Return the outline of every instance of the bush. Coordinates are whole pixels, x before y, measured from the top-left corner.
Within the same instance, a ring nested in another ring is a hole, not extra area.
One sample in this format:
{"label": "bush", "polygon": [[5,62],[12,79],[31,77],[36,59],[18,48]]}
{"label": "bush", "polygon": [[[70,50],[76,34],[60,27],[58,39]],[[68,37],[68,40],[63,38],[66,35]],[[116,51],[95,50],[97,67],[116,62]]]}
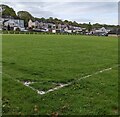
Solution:
{"label": "bush", "polygon": [[1,32],[4,34],[8,34],[8,31],[4,30]]}
{"label": "bush", "polygon": [[14,34],[19,34],[20,32],[19,31],[15,31]]}
{"label": "bush", "polygon": [[18,32],[21,34],[25,34],[25,32]]}
{"label": "bush", "polygon": [[14,34],[14,31],[9,31],[8,30],[9,34]]}
{"label": "bush", "polygon": [[20,31],[20,29],[18,28],[14,31]]}
{"label": "bush", "polygon": [[29,34],[31,32],[24,32],[24,34]]}

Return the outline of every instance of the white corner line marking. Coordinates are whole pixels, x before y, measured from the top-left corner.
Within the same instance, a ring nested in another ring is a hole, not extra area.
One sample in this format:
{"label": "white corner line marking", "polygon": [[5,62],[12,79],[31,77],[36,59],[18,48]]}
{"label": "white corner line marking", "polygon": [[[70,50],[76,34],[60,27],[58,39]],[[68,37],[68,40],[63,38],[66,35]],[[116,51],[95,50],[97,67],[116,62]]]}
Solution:
{"label": "white corner line marking", "polygon": [[[37,92],[38,94],[43,95],[48,93],[53,92],[56,90],[58,90],[64,87],[71,85],[76,82],[80,81],[80,80],[88,78],[94,75],[96,75],[102,73],[106,71],[112,70],[112,69],[117,67],[120,65],[116,65],[116,66],[108,68],[95,72],[95,73],[84,76],[71,82],[69,82],[66,84],[60,84],[60,85],[55,87],[55,88],[50,89],[46,91],[40,91],[30,86],[30,84],[35,83],[33,82],[25,82],[23,83],[22,81],[23,85],[25,85],[27,87],[28,87]],[[20,81],[19,80],[19,82],[20,82]]]}

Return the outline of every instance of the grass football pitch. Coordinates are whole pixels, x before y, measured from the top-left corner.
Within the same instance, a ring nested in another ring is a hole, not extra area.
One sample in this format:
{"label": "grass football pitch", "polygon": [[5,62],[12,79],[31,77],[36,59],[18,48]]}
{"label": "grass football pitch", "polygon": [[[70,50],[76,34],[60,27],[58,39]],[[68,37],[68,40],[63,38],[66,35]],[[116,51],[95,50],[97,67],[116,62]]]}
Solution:
{"label": "grass football pitch", "polygon": [[[115,37],[103,37],[91,36],[69,35],[37,35],[33,34],[29,35],[25,34],[7,35],[7,34],[2,36],[2,89],[3,115],[52,115],[50,114],[57,115],[105,115],[114,115],[118,114],[118,39]],[[67,84],[70,83],[70,84],[60,88],[56,90],[50,91],[50,89],[54,89],[62,84]],[[42,95],[37,92],[38,91],[49,92]],[[29,86],[24,84],[26,82],[30,82]]]}

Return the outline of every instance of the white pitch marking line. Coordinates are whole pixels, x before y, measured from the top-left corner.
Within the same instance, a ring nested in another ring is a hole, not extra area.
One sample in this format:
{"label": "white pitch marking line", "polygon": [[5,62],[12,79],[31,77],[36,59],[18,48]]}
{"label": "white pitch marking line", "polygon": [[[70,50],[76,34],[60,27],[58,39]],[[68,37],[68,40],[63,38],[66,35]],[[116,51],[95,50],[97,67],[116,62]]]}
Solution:
{"label": "white pitch marking line", "polygon": [[33,82],[29,83],[31,82],[28,82],[24,83],[24,85],[30,88],[35,91],[39,94],[42,95],[52,92],[56,90],[58,90],[62,88],[68,86],[73,84],[71,83],[77,82],[75,81],[80,81],[80,80],[88,78],[94,75],[96,75],[102,73],[106,71],[112,70],[114,68],[120,66],[119,65],[112,67],[101,70],[96,72],[92,74],[90,74],[86,76],[84,76],[78,79],[73,81],[74,82],[70,82],[66,84],[59,84],[61,85],[54,88],[50,89],[47,91],[41,91],[37,90],[34,88],[28,85],[32,84],[30,83],[35,83]]}
{"label": "white pitch marking line", "polygon": [[52,92],[59,89],[69,85],[72,83],[67,83],[69,84],[61,84],[61,85],[56,87],[52,89],[49,89],[49,90],[45,92],[45,94],[51,92]]}

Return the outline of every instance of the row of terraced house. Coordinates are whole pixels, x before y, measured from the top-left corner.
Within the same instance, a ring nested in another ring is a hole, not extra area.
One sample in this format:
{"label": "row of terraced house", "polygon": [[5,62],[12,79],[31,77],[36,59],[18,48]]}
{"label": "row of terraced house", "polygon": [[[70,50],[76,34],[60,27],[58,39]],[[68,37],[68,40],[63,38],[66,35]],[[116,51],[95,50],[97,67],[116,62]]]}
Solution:
{"label": "row of terraced house", "polygon": [[31,20],[29,20],[28,24],[28,28],[33,30],[34,31],[48,32],[57,33],[82,33],[83,29],[84,28],[69,25],[63,24],[59,24],[49,23],[45,23],[36,21],[34,22]]}
{"label": "row of terraced house", "polygon": [[111,30],[108,30],[103,27],[99,28],[101,29],[95,30],[97,29],[92,29],[91,32],[87,32],[89,31],[85,28],[83,28],[75,26],[64,24],[60,24],[48,23],[36,21],[32,21],[31,18],[28,22],[28,27],[25,28],[24,24],[24,20],[19,19],[5,18],[0,18],[0,29],[3,30],[1,29],[6,30],[14,30],[14,31],[19,29],[21,31],[28,31],[43,32],[59,33],[73,33],[88,34],[95,34],[99,33],[104,35],[108,33]]}

